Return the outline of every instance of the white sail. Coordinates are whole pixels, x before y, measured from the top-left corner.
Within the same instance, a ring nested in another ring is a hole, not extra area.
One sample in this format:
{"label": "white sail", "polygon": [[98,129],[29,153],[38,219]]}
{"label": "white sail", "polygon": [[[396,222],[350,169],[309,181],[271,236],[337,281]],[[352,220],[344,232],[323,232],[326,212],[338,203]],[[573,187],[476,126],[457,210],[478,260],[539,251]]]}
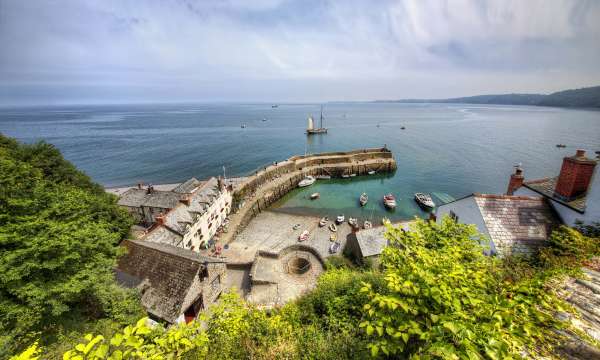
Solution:
{"label": "white sail", "polygon": [[310,117],[309,115],[308,120],[308,125],[307,130],[313,130],[314,128],[314,121],[311,115]]}

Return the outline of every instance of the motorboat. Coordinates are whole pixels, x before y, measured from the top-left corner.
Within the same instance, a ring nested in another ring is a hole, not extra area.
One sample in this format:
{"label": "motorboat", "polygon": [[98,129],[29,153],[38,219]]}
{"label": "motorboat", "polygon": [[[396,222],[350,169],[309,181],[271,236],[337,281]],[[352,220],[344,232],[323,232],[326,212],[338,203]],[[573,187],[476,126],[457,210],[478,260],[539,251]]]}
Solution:
{"label": "motorboat", "polygon": [[340,177],[344,178],[348,178],[351,176],[347,174],[344,174]]}
{"label": "motorboat", "polygon": [[403,126],[402,125],[401,130],[404,130],[405,128],[405,126]]}
{"label": "motorboat", "polygon": [[244,122],[242,125],[241,123],[241,128],[246,128],[247,126]]}
{"label": "motorboat", "polygon": [[332,243],[329,248],[329,253],[334,254],[338,252],[341,246],[342,245],[338,242],[336,241]]}
{"label": "motorboat", "polygon": [[564,144],[557,144],[556,147],[559,148],[566,148],[566,145]]}
{"label": "motorboat", "polygon": [[345,220],[345,216],[342,214],[343,215],[338,215],[336,219],[336,221],[338,224],[342,224]]}
{"label": "motorboat", "polygon": [[362,193],[359,198],[359,202],[361,206],[365,206],[367,204],[368,200],[368,195],[366,193]]}
{"label": "motorboat", "polygon": [[390,209],[394,209],[396,206],[396,201],[394,196],[391,193],[386,195],[383,198],[383,202],[386,208]]}
{"label": "motorboat", "polygon": [[364,229],[368,229],[372,228],[372,224],[371,222],[367,220],[368,221],[364,221],[363,227]]}
{"label": "motorboat", "polygon": [[309,175],[310,176],[307,176],[302,180],[298,183],[298,187],[306,187],[312,185],[316,180],[315,178]]}
{"label": "motorboat", "polygon": [[331,176],[329,175],[320,175],[316,176],[316,179],[323,180],[327,180],[331,179]]}
{"label": "motorboat", "polygon": [[333,232],[336,232],[337,230],[337,225],[336,227],[335,223],[331,223],[329,226],[329,230]]}
{"label": "motorboat", "polygon": [[377,172],[375,170],[371,170],[366,173],[369,175],[373,175]]}
{"label": "motorboat", "polygon": [[325,217],[321,218],[319,222],[319,226],[322,227],[326,226],[329,220],[328,217]]}
{"label": "motorboat", "polygon": [[352,177],[356,177],[358,175],[355,173],[353,173],[348,176]]}
{"label": "motorboat", "polygon": [[267,118],[265,117],[261,120],[264,122],[268,121],[267,120]]}
{"label": "motorboat", "polygon": [[352,227],[356,227],[358,223],[356,218],[349,217],[348,222],[348,224],[352,226]]}
{"label": "motorboat", "polygon": [[429,194],[419,193],[415,193],[414,196],[415,201],[420,205],[426,208],[434,208],[435,204]]}
{"label": "motorboat", "polygon": [[315,200],[319,198],[320,197],[320,193],[317,192],[312,194],[311,193],[310,198],[311,200]]}
{"label": "motorboat", "polygon": [[308,230],[304,230],[298,238],[298,241],[301,242],[308,240],[309,236],[309,232]]}

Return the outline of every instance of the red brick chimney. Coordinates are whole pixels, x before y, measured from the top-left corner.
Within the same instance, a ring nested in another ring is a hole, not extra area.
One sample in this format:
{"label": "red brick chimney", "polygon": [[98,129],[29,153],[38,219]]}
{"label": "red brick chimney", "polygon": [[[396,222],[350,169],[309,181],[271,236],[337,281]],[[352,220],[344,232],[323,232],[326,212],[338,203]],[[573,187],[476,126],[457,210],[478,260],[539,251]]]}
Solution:
{"label": "red brick chimney", "polygon": [[591,181],[597,161],[586,158],[584,150],[577,150],[574,156],[564,158],[559,177],[556,184],[555,193],[556,196],[565,200],[571,200],[585,194]]}
{"label": "red brick chimney", "polygon": [[159,213],[159,214],[155,216],[155,220],[158,225],[164,225],[166,221],[166,217],[163,213]]}
{"label": "red brick chimney", "polygon": [[506,195],[513,195],[516,190],[522,186],[524,180],[523,171],[520,165],[516,165],[518,166],[515,166],[515,172],[511,175],[508,186],[507,190]]}

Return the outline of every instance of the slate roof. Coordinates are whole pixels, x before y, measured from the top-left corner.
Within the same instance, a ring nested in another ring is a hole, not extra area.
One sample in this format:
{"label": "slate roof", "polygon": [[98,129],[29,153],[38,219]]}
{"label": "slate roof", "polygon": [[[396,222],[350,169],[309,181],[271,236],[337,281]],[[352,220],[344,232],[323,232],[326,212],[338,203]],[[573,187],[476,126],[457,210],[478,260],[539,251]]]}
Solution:
{"label": "slate roof", "polygon": [[384,237],[385,227],[370,228],[372,229],[361,230],[356,233],[355,234],[361,253],[363,257],[367,257],[381,254],[384,247],[388,245],[388,241]]}
{"label": "slate roof", "polygon": [[128,249],[128,253],[119,259],[116,271],[116,277],[120,284],[131,287],[137,287],[141,293],[141,302],[148,312],[173,324],[179,316],[185,309],[180,308],[188,293],[203,263],[210,261],[219,261],[203,257],[190,251],[167,245],[131,240],[127,240],[121,245]]}
{"label": "slate roof", "polygon": [[170,191],[160,191],[156,190],[149,194],[148,194],[146,189],[141,189],[133,188],[122,194],[118,201],[118,205],[133,207],[139,207],[143,206],[159,208],[170,209],[176,206],[181,198],[181,194]]}
{"label": "slate roof", "polygon": [[193,177],[192,178],[179,185],[172,190],[173,192],[180,193],[192,193],[192,191],[199,187],[202,183],[202,182],[197,179]]}
{"label": "slate roof", "polygon": [[570,201],[564,201],[563,199],[559,198],[554,195],[554,190],[555,190],[558,177],[554,177],[552,178],[547,178],[529,181],[524,182],[523,185],[528,188],[536,192],[545,197],[549,198],[562,204],[572,209],[581,213],[584,213],[586,205],[586,195]]}
{"label": "slate roof", "polygon": [[561,223],[559,219],[544,197],[538,197],[474,194],[475,201],[478,206],[491,239],[499,250],[504,253],[509,252],[529,253],[543,245],[553,228]]}

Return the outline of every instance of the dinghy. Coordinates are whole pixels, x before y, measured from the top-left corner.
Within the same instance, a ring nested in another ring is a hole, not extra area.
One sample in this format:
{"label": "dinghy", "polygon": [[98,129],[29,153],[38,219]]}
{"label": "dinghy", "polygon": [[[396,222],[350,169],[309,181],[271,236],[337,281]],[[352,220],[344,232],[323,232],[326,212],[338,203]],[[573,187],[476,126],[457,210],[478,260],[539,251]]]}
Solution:
{"label": "dinghy", "polygon": [[320,193],[317,192],[312,194],[311,193],[310,198],[311,200],[315,200],[319,198],[320,197]]}
{"label": "dinghy", "polygon": [[367,204],[368,200],[368,195],[366,193],[362,193],[359,198],[359,202],[361,206],[365,206]]}
{"label": "dinghy", "polygon": [[301,242],[306,241],[309,237],[309,232],[308,230],[304,230],[298,238],[298,241]]}
{"label": "dinghy", "polygon": [[298,183],[298,187],[306,187],[312,185],[316,180],[315,178],[309,175],[309,176],[306,177]]}
{"label": "dinghy", "polygon": [[353,226],[351,227],[356,227],[357,225],[357,219],[355,218],[350,217],[348,220],[349,225]]}
{"label": "dinghy", "polygon": [[363,227],[364,229],[368,229],[372,228],[372,225],[370,221],[364,221]]}
{"label": "dinghy", "polygon": [[337,230],[337,225],[336,227],[335,223],[331,223],[329,226],[329,230],[333,232],[336,232]]}
{"label": "dinghy", "polygon": [[333,232],[330,236],[330,241],[332,241],[332,242],[337,240],[337,235],[334,233]]}
{"label": "dinghy", "polygon": [[333,254],[337,253],[339,250],[341,245],[340,243],[336,241],[337,242],[333,242],[330,247],[329,250],[330,253]]}
{"label": "dinghy", "polygon": [[390,209],[394,209],[396,206],[396,201],[394,196],[391,193],[386,195],[383,198],[383,202],[386,208]]}
{"label": "dinghy", "polygon": [[319,222],[319,226],[322,227],[326,226],[327,223],[329,219],[327,218],[329,217],[325,217],[321,218]]}
{"label": "dinghy", "polygon": [[368,175],[372,175],[376,173],[376,171],[374,170],[369,171],[367,173]]}
{"label": "dinghy", "polygon": [[415,193],[414,196],[415,201],[420,205],[426,208],[430,208],[430,209],[435,207],[435,204],[429,194],[419,193]]}

